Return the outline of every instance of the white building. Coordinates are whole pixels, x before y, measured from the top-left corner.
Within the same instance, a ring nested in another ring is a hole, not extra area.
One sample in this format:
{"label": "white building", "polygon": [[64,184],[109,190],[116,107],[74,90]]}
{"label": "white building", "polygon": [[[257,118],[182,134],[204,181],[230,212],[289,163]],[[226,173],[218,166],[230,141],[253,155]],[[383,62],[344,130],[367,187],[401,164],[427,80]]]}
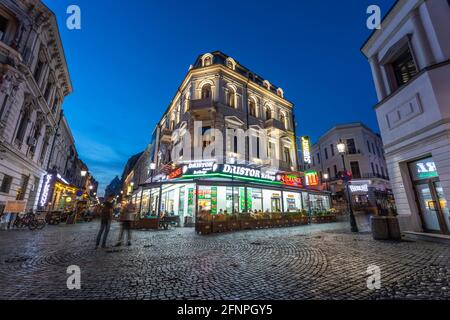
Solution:
{"label": "white building", "polygon": [[356,206],[376,208],[386,208],[387,205],[386,200],[390,192],[390,185],[381,137],[362,123],[348,123],[350,124],[337,125],[326,132],[311,148],[311,164],[305,167],[317,171],[320,179],[332,193],[335,200],[340,199],[345,199],[345,186],[340,176],[344,169],[342,158],[337,149],[337,144],[341,141],[345,143],[347,152],[344,158],[346,170],[352,172],[352,179],[350,182],[353,204]]}
{"label": "white building", "polygon": [[[7,200],[27,200],[27,208],[35,207],[39,193],[39,186],[48,167],[56,167],[65,170],[67,166],[66,151],[70,153],[71,136],[64,119],[59,133],[61,138],[49,164],[49,158],[51,147],[60,116],[64,97],[71,93],[72,88],[55,16],[43,3],[37,0],[24,0],[16,1],[2,0],[0,6],[0,211],[1,213]],[[68,136],[69,142],[61,142]],[[64,155],[59,151],[63,149]]]}
{"label": "white building", "polygon": [[403,230],[432,232],[448,234],[450,229],[450,217],[447,200],[450,199],[450,35],[450,3],[446,0],[403,0],[397,2],[384,19],[380,29],[375,31],[363,46],[361,51],[369,58],[379,102],[375,107],[384,144],[389,173],[398,210],[400,226]]}

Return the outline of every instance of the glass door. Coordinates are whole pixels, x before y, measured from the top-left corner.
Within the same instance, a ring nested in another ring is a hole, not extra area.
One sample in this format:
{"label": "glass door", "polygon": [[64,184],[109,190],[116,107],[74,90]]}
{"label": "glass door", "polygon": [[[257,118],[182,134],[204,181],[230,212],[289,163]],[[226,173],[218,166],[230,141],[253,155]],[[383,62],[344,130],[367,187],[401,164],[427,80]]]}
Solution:
{"label": "glass door", "polygon": [[420,206],[425,230],[433,232],[440,232],[441,230],[438,217],[439,212],[438,211],[437,203],[433,197],[432,193],[430,189],[430,185],[426,183],[416,185],[416,189],[418,200]]}
{"label": "glass door", "polygon": [[436,196],[439,204],[439,208],[442,214],[442,220],[444,220],[444,232],[447,233],[450,231],[450,211],[448,207],[448,203],[447,202],[440,182],[434,182],[434,187],[436,192]]}

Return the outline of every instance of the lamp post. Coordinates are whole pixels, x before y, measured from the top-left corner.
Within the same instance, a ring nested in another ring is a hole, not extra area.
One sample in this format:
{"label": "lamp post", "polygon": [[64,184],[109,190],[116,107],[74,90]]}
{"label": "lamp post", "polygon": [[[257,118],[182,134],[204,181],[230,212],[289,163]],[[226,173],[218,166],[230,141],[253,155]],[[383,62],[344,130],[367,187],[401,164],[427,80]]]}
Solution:
{"label": "lamp post", "polygon": [[156,165],[153,161],[149,166],[151,178],[151,183],[153,183],[153,176],[155,168],[156,170]]}
{"label": "lamp post", "polygon": [[[358,229],[353,211],[351,193],[350,194],[348,179],[344,176],[345,191],[347,195],[348,208],[349,212],[351,228],[352,233],[353,232],[358,232]],[[346,146],[346,144],[341,141],[337,144],[337,147],[338,151],[341,156],[343,165],[343,169],[346,175],[347,173],[345,162]]]}
{"label": "lamp post", "polygon": [[[235,202],[234,185],[234,170],[231,171],[232,181],[232,215],[234,215],[235,211]],[[230,163],[234,165],[237,161],[237,158],[233,156],[233,157],[230,158]],[[239,212],[239,209],[238,210]]]}
{"label": "lamp post", "polygon": [[325,173],[324,172],[323,177],[325,181],[326,186],[326,190],[329,191],[328,183],[329,179],[329,175],[328,173]]}

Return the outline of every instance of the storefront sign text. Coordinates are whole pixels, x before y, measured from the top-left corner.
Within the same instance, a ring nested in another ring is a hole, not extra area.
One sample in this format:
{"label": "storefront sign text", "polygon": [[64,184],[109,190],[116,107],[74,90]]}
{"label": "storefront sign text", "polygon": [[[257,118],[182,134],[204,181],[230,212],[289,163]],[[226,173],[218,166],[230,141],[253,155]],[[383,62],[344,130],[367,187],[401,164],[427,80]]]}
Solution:
{"label": "storefront sign text", "polygon": [[246,177],[258,179],[262,179],[274,181],[276,180],[275,174],[270,173],[266,172],[265,173],[263,172],[259,169],[257,169],[241,166],[225,164],[222,171],[223,173],[228,174]]}
{"label": "storefront sign text", "polygon": [[350,191],[353,192],[368,192],[368,185],[366,184],[362,184],[364,185],[349,185]]}
{"label": "storefront sign text", "polygon": [[301,142],[303,155],[303,159],[304,163],[309,164],[311,164],[311,152],[310,139],[308,136],[304,136],[302,137],[301,138]]}

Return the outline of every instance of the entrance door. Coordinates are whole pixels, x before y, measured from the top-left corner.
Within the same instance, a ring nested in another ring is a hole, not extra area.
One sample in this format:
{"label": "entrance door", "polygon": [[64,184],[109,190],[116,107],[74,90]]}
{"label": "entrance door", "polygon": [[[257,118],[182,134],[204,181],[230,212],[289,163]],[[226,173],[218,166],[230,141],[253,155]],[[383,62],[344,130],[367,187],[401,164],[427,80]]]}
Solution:
{"label": "entrance door", "polygon": [[437,202],[438,202],[440,211],[441,211],[443,223],[442,223],[445,230],[442,231],[449,233],[450,229],[450,211],[440,182],[438,181],[439,182],[434,182],[434,187],[436,192]]}
{"label": "entrance door", "polygon": [[441,230],[438,217],[439,211],[438,213],[437,203],[433,196],[430,186],[427,182],[426,184],[420,184],[416,185],[416,189],[418,200],[420,207],[425,230],[431,232],[440,232]]}
{"label": "entrance door", "polygon": [[281,203],[280,198],[272,198],[271,200],[271,204],[272,212],[281,212]]}

